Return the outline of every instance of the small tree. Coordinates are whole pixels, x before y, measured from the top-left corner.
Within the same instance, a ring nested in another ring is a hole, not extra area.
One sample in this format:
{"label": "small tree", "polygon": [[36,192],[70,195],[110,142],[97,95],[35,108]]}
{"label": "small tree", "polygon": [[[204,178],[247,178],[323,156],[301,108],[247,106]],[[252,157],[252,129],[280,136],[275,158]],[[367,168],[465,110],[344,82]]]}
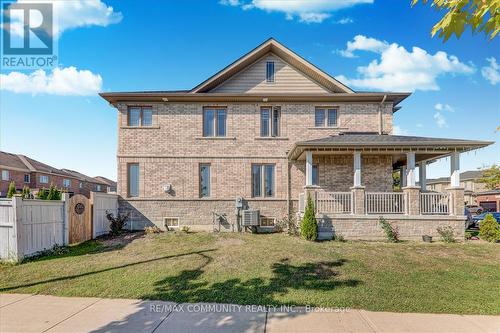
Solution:
{"label": "small tree", "polygon": [[393,183],[393,190],[400,190],[401,188],[401,181],[400,177],[401,175],[399,171],[395,171],[392,173]]}
{"label": "small tree", "polygon": [[110,223],[110,234],[115,236],[120,234],[128,218],[129,218],[130,212],[123,214],[118,213],[117,212],[116,217],[112,212],[106,211],[106,217]]}
{"label": "small tree", "polygon": [[500,186],[500,166],[496,165],[494,165],[489,168],[483,169],[481,178],[477,180],[480,183],[484,183],[486,188],[490,190],[493,190]]}
{"label": "small tree", "polygon": [[484,219],[480,222],[480,227],[479,236],[480,238],[489,242],[495,242],[499,240],[500,240],[500,228],[498,223],[492,214],[487,214]]}
{"label": "small tree", "polygon": [[7,198],[12,198],[16,193],[15,183],[13,180],[9,185],[7,194]]}
{"label": "small tree", "polygon": [[51,185],[48,192],[48,193],[46,197],[46,200],[61,200],[61,191],[56,188],[52,183]]}
{"label": "small tree", "polygon": [[31,194],[30,189],[28,186],[24,186],[22,192],[22,197],[23,199],[27,199],[31,198]]}
{"label": "small tree", "polygon": [[48,194],[46,189],[44,188],[40,189],[39,189],[36,196],[38,200],[39,199],[42,200],[46,200],[47,198],[47,194]]}
{"label": "small tree", "polygon": [[301,235],[304,239],[312,241],[316,240],[318,236],[318,227],[314,211],[314,204],[309,194],[307,200],[307,204],[305,210],[304,215],[300,229],[301,229]]}

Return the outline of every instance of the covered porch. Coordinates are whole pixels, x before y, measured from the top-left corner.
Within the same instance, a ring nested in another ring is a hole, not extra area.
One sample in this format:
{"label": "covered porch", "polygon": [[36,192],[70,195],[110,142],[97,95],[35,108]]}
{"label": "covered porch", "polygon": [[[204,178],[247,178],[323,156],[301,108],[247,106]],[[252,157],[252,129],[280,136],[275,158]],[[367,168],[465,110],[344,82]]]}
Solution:
{"label": "covered porch", "polygon": [[[488,146],[492,142],[405,136],[370,134],[343,134],[310,141],[298,142],[288,154],[290,161],[297,163],[305,163],[305,181],[302,192],[298,194],[298,214],[303,214],[308,195],[313,200],[321,236],[328,238],[338,234],[348,238],[379,238],[384,236],[376,223],[381,216],[396,223],[403,238],[419,238],[424,234],[435,235],[438,225],[451,225],[459,238],[464,236],[464,189],[459,186],[460,153]],[[426,191],[426,175],[427,165],[441,158],[450,158],[450,184],[443,193]],[[394,171],[400,172],[400,189],[394,191],[392,175]],[[417,187],[417,171],[419,175],[419,182]]]}

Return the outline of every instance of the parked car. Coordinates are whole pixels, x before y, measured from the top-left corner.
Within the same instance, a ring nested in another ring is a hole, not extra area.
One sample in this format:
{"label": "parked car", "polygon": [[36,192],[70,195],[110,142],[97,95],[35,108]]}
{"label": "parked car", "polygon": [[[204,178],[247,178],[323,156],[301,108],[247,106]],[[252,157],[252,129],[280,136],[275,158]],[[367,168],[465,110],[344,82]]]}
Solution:
{"label": "parked car", "polygon": [[469,211],[472,215],[478,215],[483,213],[484,212],[484,208],[478,205],[476,205],[470,204],[472,205],[467,205],[465,206]]}
{"label": "parked car", "polygon": [[500,212],[486,212],[488,213],[483,213],[479,215],[473,217],[474,226],[479,227],[479,223],[484,219],[487,214],[492,214],[496,221],[500,223]]}

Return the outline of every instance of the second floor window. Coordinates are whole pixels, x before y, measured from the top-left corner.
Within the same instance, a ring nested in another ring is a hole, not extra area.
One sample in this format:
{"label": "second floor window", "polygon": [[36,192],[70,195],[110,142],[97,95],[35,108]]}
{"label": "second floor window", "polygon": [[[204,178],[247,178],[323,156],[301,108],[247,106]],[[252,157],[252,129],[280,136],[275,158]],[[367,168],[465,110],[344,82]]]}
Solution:
{"label": "second floor window", "polygon": [[315,127],[336,127],[337,125],[337,109],[335,108],[316,108],[315,111]]}
{"label": "second floor window", "polygon": [[274,197],[274,189],[275,185],[274,176],[274,164],[252,164],[252,197]]}
{"label": "second floor window", "polygon": [[280,129],[281,111],[280,107],[276,106],[274,107],[263,107],[261,110],[261,129],[260,133],[261,137],[280,137]]}
{"label": "second floor window", "polygon": [[9,170],[2,170],[1,174],[2,180],[6,181],[10,180],[10,174]]}
{"label": "second floor window", "polygon": [[40,175],[39,180],[40,184],[41,183],[47,184],[49,181],[49,177],[45,175]]}
{"label": "second floor window", "polygon": [[127,121],[127,125],[130,126],[152,126],[152,108],[150,107],[129,107],[128,110]]}
{"label": "second floor window", "polygon": [[200,197],[210,197],[210,165],[208,164],[201,164],[200,167],[200,180],[199,178],[200,184]]}
{"label": "second floor window", "polygon": [[275,82],[275,64],[273,61],[269,61],[267,62],[266,63],[266,82],[270,83]]}
{"label": "second floor window", "polygon": [[129,197],[138,197],[139,195],[139,164],[135,163],[131,163],[133,164],[128,164],[127,176],[127,192]]}
{"label": "second floor window", "polygon": [[64,179],[63,182],[63,187],[69,188],[71,185],[71,180],[69,179]]}
{"label": "second floor window", "polygon": [[227,113],[225,108],[203,108],[203,137],[226,137],[226,128]]}

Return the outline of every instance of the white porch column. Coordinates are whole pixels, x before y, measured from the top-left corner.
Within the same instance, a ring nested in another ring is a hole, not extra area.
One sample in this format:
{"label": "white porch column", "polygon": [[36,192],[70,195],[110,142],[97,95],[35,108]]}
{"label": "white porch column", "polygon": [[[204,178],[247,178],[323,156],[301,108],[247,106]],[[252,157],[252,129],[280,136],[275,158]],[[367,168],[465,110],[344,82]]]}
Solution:
{"label": "white porch column", "polygon": [[459,158],[460,154],[459,152],[455,152],[451,154],[450,159],[450,186],[453,187],[460,187],[460,176],[459,171],[460,167]]}
{"label": "white porch column", "polygon": [[408,152],[407,155],[407,173],[406,186],[410,187],[414,187],[416,183],[415,178],[415,152]]}
{"label": "white porch column", "polygon": [[427,162],[425,161],[423,161],[419,163],[419,179],[421,190],[424,191],[426,190],[426,168]]}
{"label": "white porch column", "polygon": [[406,183],[407,177],[407,167],[405,166],[401,166],[400,171],[400,186],[401,188],[406,187],[407,181]]}
{"label": "white porch column", "polygon": [[312,175],[313,163],[312,152],[310,151],[306,151],[306,186],[312,186]]}
{"label": "white porch column", "polygon": [[356,187],[360,187],[361,185],[361,153],[359,152],[354,152],[354,173],[353,186]]}

